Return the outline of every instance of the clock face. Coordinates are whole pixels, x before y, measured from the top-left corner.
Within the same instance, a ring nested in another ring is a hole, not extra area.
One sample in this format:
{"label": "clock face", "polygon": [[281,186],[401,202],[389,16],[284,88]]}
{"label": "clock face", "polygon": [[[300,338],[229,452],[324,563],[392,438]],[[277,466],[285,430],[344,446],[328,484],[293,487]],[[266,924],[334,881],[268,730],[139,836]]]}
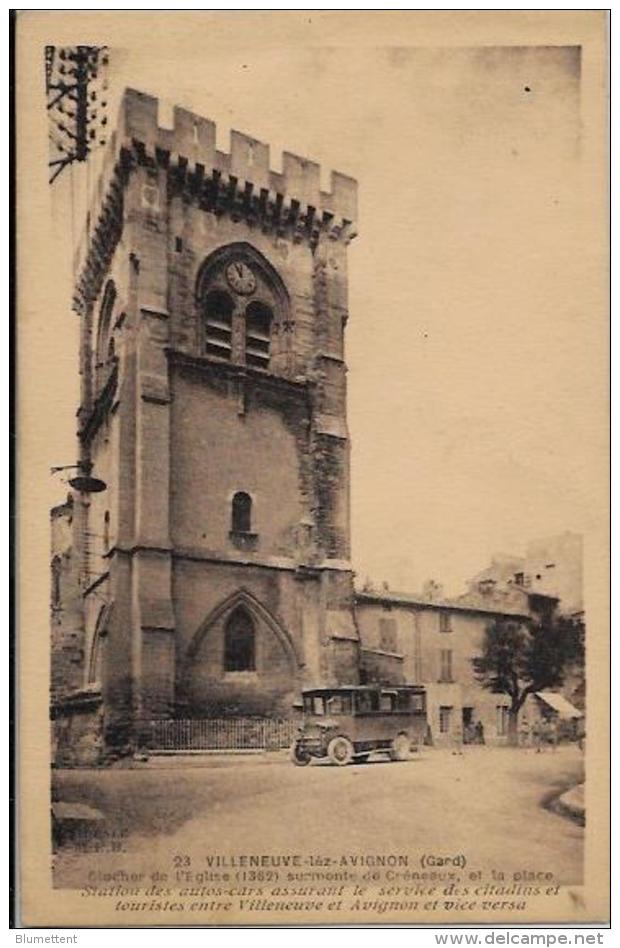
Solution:
{"label": "clock face", "polygon": [[230,264],[226,270],[226,277],[231,287],[238,293],[245,295],[253,293],[256,287],[256,279],[251,269],[243,261],[237,261]]}

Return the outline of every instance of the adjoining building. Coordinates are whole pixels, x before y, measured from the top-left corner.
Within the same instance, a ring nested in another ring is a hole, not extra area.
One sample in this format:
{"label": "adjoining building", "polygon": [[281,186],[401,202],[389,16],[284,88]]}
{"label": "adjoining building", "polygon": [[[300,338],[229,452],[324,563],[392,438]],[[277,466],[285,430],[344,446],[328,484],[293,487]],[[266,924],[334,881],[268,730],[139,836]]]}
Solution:
{"label": "adjoining building", "polygon": [[456,740],[474,741],[482,736],[487,744],[506,743],[508,735],[509,696],[494,694],[483,688],[474,675],[473,658],[480,654],[486,628],[493,621],[512,620],[528,625],[545,610],[554,611],[556,599],[529,595],[524,589],[514,589],[503,592],[486,590],[455,599],[433,598],[384,590],[374,591],[367,589],[356,593],[356,615],[361,643],[361,676],[363,681],[423,683],[426,689],[430,733],[429,740],[436,745],[450,745]]}
{"label": "adjoining building", "polygon": [[580,535],[570,531],[566,531],[560,534],[531,541],[527,546],[525,556],[517,556],[498,553],[493,555],[490,565],[472,578],[469,587],[478,590],[483,584],[499,590],[512,586],[518,586],[530,591],[554,597],[558,600],[558,610],[561,614],[579,619],[583,617],[583,541]]}
{"label": "adjoining building", "polygon": [[[583,541],[581,535],[568,531],[560,534],[531,541],[527,546],[525,556],[493,554],[490,565],[472,578],[467,595],[507,596],[517,590],[524,591],[533,602],[555,601],[558,614],[579,624],[585,635],[585,621],[583,597]],[[562,708],[561,712],[555,709],[555,713],[565,718],[571,714],[570,710],[562,705],[562,700],[567,701],[574,711],[573,720],[578,720],[585,709],[585,669],[582,661],[567,668],[558,706]],[[529,701],[524,713],[535,719],[542,713],[554,713],[552,706],[544,699]]]}
{"label": "adjoining building", "polygon": [[380,680],[422,682],[428,685],[432,735],[440,742],[454,725],[481,722],[489,738],[502,740],[506,727],[506,700],[482,691],[472,680],[471,662],[486,622],[497,616],[532,618],[532,598],[524,588],[490,601],[438,601],[354,591],[350,554],[349,465],[344,337],[348,316],[347,248],[356,231],[357,183],[334,172],[329,194],[321,190],[319,165],[285,152],[280,173],[270,170],[269,146],[233,130],[228,154],[216,150],[214,123],[177,107],[172,130],[158,127],[158,100],[129,89],[125,94],[76,263],[74,307],[80,321],[81,399],[78,414],[79,463],[84,471],[95,471],[103,490],[78,489],[52,513],[52,708],[58,762],[94,763],[152,745],[153,722],[291,719],[302,688]]}

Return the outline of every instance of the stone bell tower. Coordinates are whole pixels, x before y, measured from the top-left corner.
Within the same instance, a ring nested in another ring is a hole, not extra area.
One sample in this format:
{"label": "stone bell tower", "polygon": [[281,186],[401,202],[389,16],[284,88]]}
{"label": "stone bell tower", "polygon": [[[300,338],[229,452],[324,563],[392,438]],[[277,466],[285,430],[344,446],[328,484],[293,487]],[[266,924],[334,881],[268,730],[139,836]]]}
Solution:
{"label": "stone bell tower", "polygon": [[357,182],[334,172],[329,193],[321,192],[319,165],[285,152],[280,174],[270,170],[269,146],[233,130],[228,154],[216,150],[214,123],[176,107],[172,130],[158,127],[158,100],[128,89],[125,94],[80,257],[74,306],[80,314],[82,395],[78,418],[82,456],[108,484],[105,493],[76,497],[76,543],[82,567],[84,610],[84,684],[100,695],[105,745],[128,749],[140,743],[150,720],[166,717],[288,716],[303,686],[358,681],[359,643],[354,619],[349,524],[349,443],[347,427],[344,334],[347,318],[347,246],[355,232]]}

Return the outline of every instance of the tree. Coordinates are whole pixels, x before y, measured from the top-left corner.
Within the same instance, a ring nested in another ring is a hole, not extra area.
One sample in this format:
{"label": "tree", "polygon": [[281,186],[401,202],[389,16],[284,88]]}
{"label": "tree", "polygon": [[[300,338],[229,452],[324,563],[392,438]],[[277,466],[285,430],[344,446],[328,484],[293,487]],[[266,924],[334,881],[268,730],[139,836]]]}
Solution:
{"label": "tree", "polygon": [[482,654],[472,659],[475,676],[482,686],[496,694],[506,694],[511,700],[508,722],[508,737],[511,744],[517,744],[518,713],[529,695],[544,690],[561,686],[570,666],[583,661],[583,624],[561,616],[547,615],[527,625],[514,620],[497,619],[487,626],[482,645]]}

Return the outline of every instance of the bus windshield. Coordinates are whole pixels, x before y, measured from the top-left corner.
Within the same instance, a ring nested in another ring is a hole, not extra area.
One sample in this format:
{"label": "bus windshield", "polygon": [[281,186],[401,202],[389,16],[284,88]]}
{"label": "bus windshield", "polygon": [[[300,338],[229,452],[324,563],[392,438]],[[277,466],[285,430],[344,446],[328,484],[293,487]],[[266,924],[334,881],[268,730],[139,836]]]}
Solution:
{"label": "bus windshield", "polygon": [[319,695],[304,695],[304,710],[306,714],[318,716],[322,716],[325,714],[323,697]]}
{"label": "bus windshield", "polygon": [[327,715],[331,716],[350,715],[352,712],[352,699],[350,694],[336,694],[327,696],[319,695],[304,695],[304,710],[306,714],[317,716],[322,716]]}

